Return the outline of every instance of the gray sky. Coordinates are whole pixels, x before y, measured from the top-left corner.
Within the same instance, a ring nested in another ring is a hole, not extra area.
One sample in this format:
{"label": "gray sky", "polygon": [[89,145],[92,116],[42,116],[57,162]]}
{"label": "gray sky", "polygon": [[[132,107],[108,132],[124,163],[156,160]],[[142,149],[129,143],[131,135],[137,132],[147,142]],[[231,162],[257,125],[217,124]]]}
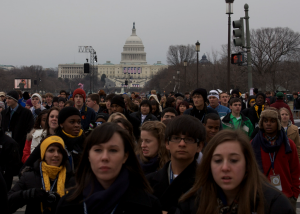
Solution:
{"label": "gray sky", "polygon": [[[78,53],[78,46],[91,45],[97,51],[98,63],[104,63],[109,60],[116,64],[120,62],[122,49],[127,38],[131,35],[132,23],[136,22],[137,35],[142,39],[147,55],[147,64],[152,64],[159,60],[166,64],[166,53],[170,45],[193,44],[198,40],[201,44],[200,55],[209,52],[213,49],[220,50],[222,44],[227,44],[228,17],[225,13],[225,0],[149,0],[70,0],[60,1],[56,0],[48,1],[28,0],[24,1],[8,0],[2,0],[0,10],[1,42],[0,49],[0,64],[19,66],[26,65],[41,65],[45,67],[56,67],[62,63],[83,63],[89,54]],[[249,3],[250,28],[273,27],[288,27],[295,31],[300,32],[299,17],[299,11],[300,1],[294,0],[254,0],[248,1],[235,0],[232,21],[244,16],[244,4]]]}

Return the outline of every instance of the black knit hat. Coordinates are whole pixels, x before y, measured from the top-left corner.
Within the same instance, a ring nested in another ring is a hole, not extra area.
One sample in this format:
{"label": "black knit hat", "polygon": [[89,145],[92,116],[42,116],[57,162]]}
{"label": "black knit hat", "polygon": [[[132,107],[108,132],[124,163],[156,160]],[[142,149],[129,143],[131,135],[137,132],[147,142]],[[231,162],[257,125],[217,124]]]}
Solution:
{"label": "black knit hat", "polygon": [[193,97],[195,94],[199,94],[202,95],[202,96],[204,100],[205,103],[207,100],[207,93],[206,89],[200,88],[196,89],[195,89],[192,94]]}
{"label": "black knit hat", "polygon": [[66,108],[62,108],[59,113],[58,120],[58,124],[60,124],[64,123],[67,118],[74,115],[78,115],[80,118],[80,114],[79,110],[74,107],[64,107]]}
{"label": "black knit hat", "polygon": [[123,108],[125,108],[125,104],[124,99],[122,96],[118,95],[114,96],[111,100],[111,106],[114,104],[116,104]]}
{"label": "black knit hat", "polygon": [[19,96],[18,92],[16,91],[11,91],[7,93],[6,97],[8,97],[16,101],[17,102],[18,102]]}
{"label": "black knit hat", "polygon": [[140,104],[140,109],[142,105],[148,105],[150,109],[150,112],[149,113],[153,112],[152,111],[152,106],[150,101],[148,100],[143,100]]}
{"label": "black knit hat", "polygon": [[266,95],[264,93],[260,92],[256,94],[256,98],[260,95],[264,97],[264,102],[266,99]]}
{"label": "black knit hat", "polygon": [[65,98],[61,97],[59,97],[58,100],[58,102],[62,102],[61,101],[65,103],[67,100]]}
{"label": "black knit hat", "polygon": [[23,94],[23,98],[26,100],[30,99],[30,97],[28,92],[24,92]]}
{"label": "black knit hat", "polygon": [[99,118],[103,118],[106,122],[108,120],[109,116],[109,114],[105,113],[101,113],[97,114],[95,121],[96,120]]}

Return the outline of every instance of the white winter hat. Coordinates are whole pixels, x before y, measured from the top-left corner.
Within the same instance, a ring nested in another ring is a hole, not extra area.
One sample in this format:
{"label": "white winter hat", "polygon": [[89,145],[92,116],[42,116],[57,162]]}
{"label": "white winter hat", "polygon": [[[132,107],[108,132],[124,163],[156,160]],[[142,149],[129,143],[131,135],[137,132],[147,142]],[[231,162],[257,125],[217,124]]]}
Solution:
{"label": "white winter hat", "polygon": [[38,97],[41,103],[42,103],[42,97],[39,95],[41,94],[35,93],[31,96],[31,98],[36,97]]}

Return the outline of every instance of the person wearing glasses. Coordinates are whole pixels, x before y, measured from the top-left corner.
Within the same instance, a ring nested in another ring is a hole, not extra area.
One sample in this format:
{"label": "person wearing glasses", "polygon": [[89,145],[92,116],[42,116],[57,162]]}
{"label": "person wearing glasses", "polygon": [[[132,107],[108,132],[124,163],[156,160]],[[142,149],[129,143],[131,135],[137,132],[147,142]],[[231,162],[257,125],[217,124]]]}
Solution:
{"label": "person wearing glasses", "polygon": [[165,164],[162,169],[147,175],[146,177],[153,189],[153,195],[159,199],[162,207],[163,213],[172,212],[177,208],[179,198],[192,187],[195,180],[195,176],[197,164],[196,158],[197,159],[202,149],[205,138],[205,129],[201,122],[197,118],[187,115],[182,115],[179,117],[175,117],[174,119],[170,120],[166,128],[165,135],[165,142],[167,150],[169,150],[171,156],[170,161]]}

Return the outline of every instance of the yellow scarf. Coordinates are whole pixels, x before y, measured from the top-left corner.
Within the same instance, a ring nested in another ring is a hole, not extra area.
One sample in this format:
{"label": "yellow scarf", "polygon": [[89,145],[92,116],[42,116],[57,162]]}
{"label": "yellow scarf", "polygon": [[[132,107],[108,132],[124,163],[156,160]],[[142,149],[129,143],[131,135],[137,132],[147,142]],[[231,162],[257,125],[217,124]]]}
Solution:
{"label": "yellow scarf", "polygon": [[63,130],[62,131],[64,134],[70,138],[76,138],[81,136],[83,132],[83,131],[81,128],[80,131],[78,135],[76,136],[75,136],[68,134]]}
{"label": "yellow scarf", "polygon": [[59,167],[47,165],[47,163],[43,161],[42,164],[43,180],[44,178],[45,189],[46,191],[50,191],[51,186],[50,183],[50,179],[54,180],[57,176],[58,172],[59,173],[57,183],[57,192],[61,197],[65,195],[65,189],[66,171],[66,167],[62,166]]}
{"label": "yellow scarf", "polygon": [[[259,120],[260,116],[258,113],[259,106],[255,105],[254,107],[258,118]],[[262,105],[262,112],[264,109],[264,105]]]}

